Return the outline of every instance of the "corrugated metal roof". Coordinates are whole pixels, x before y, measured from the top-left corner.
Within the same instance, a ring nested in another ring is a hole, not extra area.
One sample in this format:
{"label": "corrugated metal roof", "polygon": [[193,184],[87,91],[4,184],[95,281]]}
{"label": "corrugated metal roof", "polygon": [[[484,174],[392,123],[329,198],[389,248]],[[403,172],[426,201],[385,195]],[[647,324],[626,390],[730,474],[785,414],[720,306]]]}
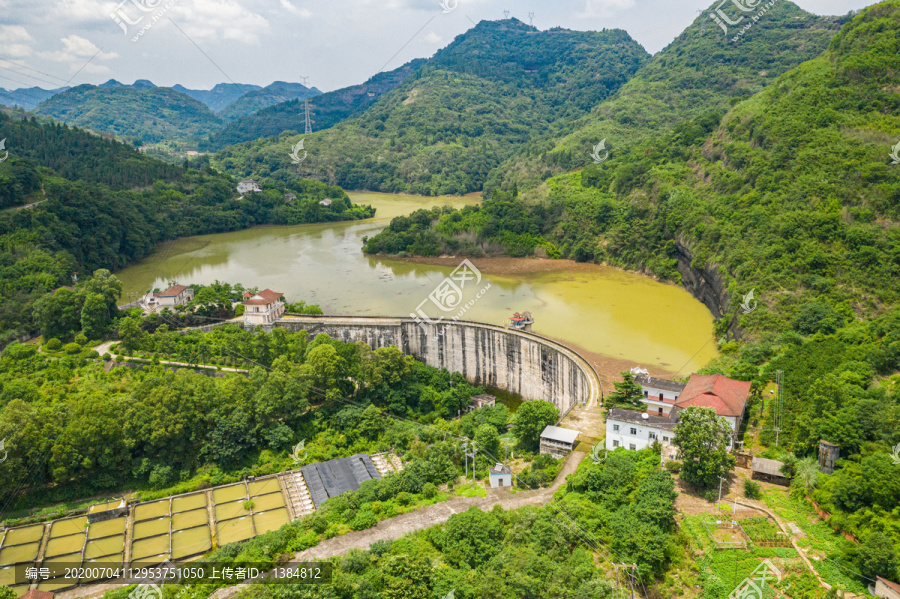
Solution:
{"label": "corrugated metal roof", "polygon": [[579,431],[548,425],[541,434],[541,438],[545,438],[549,440],[573,444],[579,434]]}
{"label": "corrugated metal roof", "polygon": [[783,462],[775,460],[757,457],[754,457],[752,461],[751,468],[753,472],[760,472],[765,474],[787,478],[786,476],[779,471],[784,466]]}
{"label": "corrugated metal roof", "polygon": [[327,499],[341,494],[345,492],[357,490],[365,480],[382,478],[367,454],[356,454],[350,457],[334,459],[329,461],[311,464],[304,466],[300,469],[307,484],[312,499],[317,508]]}

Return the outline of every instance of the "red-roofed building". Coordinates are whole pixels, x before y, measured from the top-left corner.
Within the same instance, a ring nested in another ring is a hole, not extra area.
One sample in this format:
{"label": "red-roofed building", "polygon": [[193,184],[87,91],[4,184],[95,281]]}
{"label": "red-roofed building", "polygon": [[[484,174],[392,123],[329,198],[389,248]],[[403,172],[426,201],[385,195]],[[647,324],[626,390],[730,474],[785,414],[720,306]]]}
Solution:
{"label": "red-roofed building", "polygon": [[21,596],[21,599],[54,599],[54,593],[47,591],[35,589],[29,589],[25,594]]}
{"label": "red-roofed building", "polygon": [[162,292],[150,293],[146,296],[147,304],[172,307],[185,304],[191,301],[194,296],[194,292],[192,288],[184,285],[175,285]]}
{"label": "red-roofed building", "polygon": [[734,431],[739,430],[750,393],[751,382],[734,380],[720,374],[710,375],[703,375],[693,374],[674,404],[674,409],[679,410],[691,407],[708,407],[713,408],[718,416],[724,417]]}
{"label": "red-roofed building", "polygon": [[271,326],[276,320],[282,316],[285,310],[283,299],[283,293],[266,289],[253,295],[248,292],[244,293],[244,300],[241,305],[245,306],[244,319],[244,325],[249,327],[258,326]]}

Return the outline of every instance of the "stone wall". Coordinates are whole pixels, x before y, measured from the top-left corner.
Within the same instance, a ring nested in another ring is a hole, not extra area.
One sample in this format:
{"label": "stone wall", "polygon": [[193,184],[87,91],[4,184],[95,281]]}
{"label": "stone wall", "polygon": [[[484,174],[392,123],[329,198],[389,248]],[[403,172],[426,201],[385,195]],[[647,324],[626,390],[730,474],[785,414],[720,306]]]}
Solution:
{"label": "stone wall", "polygon": [[323,333],[347,343],[361,341],[373,348],[396,346],[404,353],[434,367],[460,373],[472,383],[496,388],[517,394],[525,401],[542,399],[553,402],[564,416],[576,403],[599,401],[600,387],[598,377],[588,362],[571,350],[558,343],[534,334],[481,323],[457,321],[451,324],[421,324],[410,318],[302,316],[288,316],[278,321],[276,325],[293,331],[306,330],[313,336]]}

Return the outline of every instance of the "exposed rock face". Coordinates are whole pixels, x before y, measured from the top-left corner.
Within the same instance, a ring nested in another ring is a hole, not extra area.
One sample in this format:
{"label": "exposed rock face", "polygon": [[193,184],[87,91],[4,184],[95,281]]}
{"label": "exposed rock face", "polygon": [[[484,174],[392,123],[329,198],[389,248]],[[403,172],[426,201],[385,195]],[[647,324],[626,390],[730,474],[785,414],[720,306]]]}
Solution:
{"label": "exposed rock face", "polygon": [[684,239],[680,238],[676,240],[677,252],[677,268],[682,278],[682,284],[691,294],[705,305],[716,318],[720,318],[726,313],[730,299],[727,292],[725,279],[718,269],[718,265],[713,264],[698,270],[692,267],[693,254]]}
{"label": "exposed rock face", "polygon": [[431,366],[461,373],[472,383],[493,387],[518,394],[525,400],[543,399],[556,404],[562,416],[577,403],[596,401],[599,397],[599,381],[588,363],[574,352],[557,343],[530,333],[513,331],[496,326],[471,322],[421,324],[410,318],[328,317],[291,317],[278,321],[276,325],[293,331],[306,330],[313,336],[321,332],[344,342],[362,341],[373,348],[393,346]]}

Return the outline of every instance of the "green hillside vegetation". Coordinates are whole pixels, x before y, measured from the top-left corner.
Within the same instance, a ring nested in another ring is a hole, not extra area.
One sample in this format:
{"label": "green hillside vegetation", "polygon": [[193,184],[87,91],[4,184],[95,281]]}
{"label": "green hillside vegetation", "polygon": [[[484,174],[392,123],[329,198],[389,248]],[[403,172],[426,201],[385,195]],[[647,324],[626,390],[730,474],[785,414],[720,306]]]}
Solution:
{"label": "green hillside vegetation", "polygon": [[299,98],[314,97],[322,93],[317,90],[308,88],[298,83],[277,81],[265,87],[248,91],[222,109],[218,114],[222,119],[229,120],[254,114],[258,111],[274,105],[290,101]]}
{"label": "green hillside vegetation", "polygon": [[169,88],[155,88],[139,90],[128,87],[98,87],[87,85],[81,85],[50,97],[36,107],[35,113],[51,116],[68,124],[92,129],[146,143],[177,139],[198,139],[221,127],[222,121],[204,103]]}
{"label": "green hillside vegetation", "polygon": [[172,89],[178,92],[183,93],[206,104],[213,112],[219,112],[248,92],[261,89],[259,85],[230,83],[219,83],[209,90],[196,90],[187,88],[179,84],[174,85]]}
{"label": "green hillside vegetation", "polygon": [[237,176],[268,176],[281,177],[315,175],[346,188],[439,195],[480,190],[489,171],[522,145],[560,130],[618,89],[647,60],[647,53],[623,31],[583,32],[555,29],[540,32],[515,20],[495,22],[483,22],[440,51],[402,85],[388,93],[364,113],[328,129],[305,137],[305,146],[311,157],[298,167],[292,164],[288,155],[291,146],[299,140],[298,134],[284,134],[274,140],[261,140],[227,148],[216,154],[213,165]]}
{"label": "green hillside vegetation", "polygon": [[[15,206],[27,201],[42,201],[32,209],[6,210],[0,214],[0,343],[33,331],[37,328],[32,312],[35,301],[60,286],[70,284],[72,272],[88,273],[100,269],[119,269],[148,255],[159,242],[184,236],[230,231],[267,223],[290,224],[371,217],[373,209],[353,205],[342,189],[315,181],[295,180],[289,187],[266,183],[262,192],[238,198],[233,180],[208,168],[173,167],[140,155],[133,148],[56,124],[41,125],[32,120],[14,121],[0,114],[0,139],[5,138],[13,153],[0,167],[3,206]],[[286,190],[294,193],[298,198],[289,204],[284,197]],[[329,208],[318,204],[324,197],[333,199]]]}
{"label": "green hillside vegetation", "polygon": [[813,15],[787,0],[779,2],[736,43],[731,42],[708,16],[721,2],[716,2],[670,44],[655,56],[610,99],[592,106],[592,110],[561,134],[551,131],[538,142],[519,148],[515,154],[493,172],[485,185],[486,198],[496,186],[509,191],[515,183],[520,190],[532,189],[548,178],[591,163],[590,150],[603,139],[612,157],[625,152],[651,137],[665,133],[681,122],[698,118],[710,111],[725,111],[733,98],[743,98],[757,93],[786,71],[821,54],[846,19]]}
{"label": "green hillside vegetation", "polygon": [[[364,83],[315,96],[310,102],[310,112],[313,129],[317,131],[327,129],[348,118],[362,112],[377,101],[383,94],[396,88],[424,63],[425,59],[417,59],[395,70],[378,74]],[[205,151],[216,151],[226,146],[266,137],[276,136],[286,131],[304,131],[305,125],[304,104],[302,100],[293,100],[268,107],[250,116],[241,117],[227,124],[224,129],[215,133],[201,143],[200,147]]]}
{"label": "green hillside vegetation", "polygon": [[738,323],[744,331],[788,330],[804,305],[814,301],[826,303],[847,318],[877,314],[897,302],[900,283],[898,204],[900,184],[888,153],[900,131],[897,109],[900,99],[889,83],[896,69],[895,40],[879,30],[896,30],[898,24],[879,14],[892,8],[890,3],[866,11],[834,39],[827,53],[785,74],[764,91],[738,104],[725,116],[715,111],[679,125],[665,136],[644,141],[631,150],[612,154],[608,162],[548,180],[548,200],[529,204],[500,191],[481,206],[396,219],[386,231],[368,241],[367,252],[476,253],[493,248],[515,255],[530,255],[537,246],[577,260],[603,262],[639,270],[676,282],[683,282],[679,264],[721,276],[731,301],[722,314],[727,329],[743,295],[755,288],[760,307]]}

